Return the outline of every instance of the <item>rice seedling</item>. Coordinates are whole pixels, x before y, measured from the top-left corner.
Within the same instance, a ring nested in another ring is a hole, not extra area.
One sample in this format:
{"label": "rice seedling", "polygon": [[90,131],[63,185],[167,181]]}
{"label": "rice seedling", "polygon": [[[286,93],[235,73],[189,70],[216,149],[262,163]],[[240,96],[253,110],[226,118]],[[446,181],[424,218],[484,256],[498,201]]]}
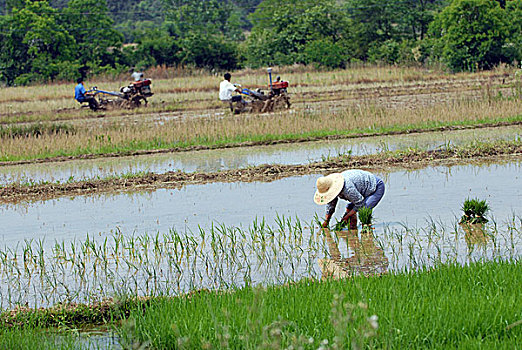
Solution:
{"label": "rice seedling", "polygon": [[480,223],[480,224],[488,222],[487,218],[485,217],[486,213],[490,210],[489,206],[485,200],[479,200],[478,198],[472,199],[468,199],[465,200],[461,209],[464,213],[460,221],[462,223],[466,223],[473,224]]}
{"label": "rice seedling", "polygon": [[334,231],[341,231],[347,228],[348,228],[349,225],[348,222],[347,222],[343,220],[338,220],[334,226]]}
{"label": "rice seedling", "polygon": [[402,274],[391,274],[373,278],[352,276],[350,281],[303,281],[286,285],[242,289],[226,293],[201,291],[185,297],[149,300],[147,306],[131,310],[129,321],[119,330],[128,347],[134,344],[148,344],[154,348],[170,348],[181,346],[188,348],[295,348],[338,349],[387,348],[391,349],[461,347],[515,348],[522,335],[520,324],[522,315],[517,303],[517,290],[509,287],[520,284],[522,276],[516,261],[475,263],[464,266],[449,264]]}
{"label": "rice seedling", "polygon": [[[254,286],[285,284],[305,279],[320,279],[326,272],[319,262],[329,258],[329,267],[346,271],[350,275],[408,271],[450,263],[463,264],[481,260],[516,259],[522,255],[522,247],[520,218],[514,216],[512,220],[501,225],[494,223],[486,227],[489,239],[483,243],[470,241],[455,228],[433,222],[425,228],[385,229],[339,239],[336,252],[332,251],[332,241],[326,239],[323,230],[318,230],[314,222],[305,225],[298,218],[280,217],[271,226],[263,219],[257,219],[247,228],[215,224],[208,228],[199,228],[198,232],[179,232],[172,230],[168,232],[136,235],[115,230],[111,235],[97,238],[88,234],[84,240],[66,243],[58,241],[50,245],[43,240],[27,240],[17,247],[0,249],[0,307],[5,310],[14,308],[18,305],[39,306],[51,306],[61,303],[79,303],[103,301],[108,298],[127,296],[179,296],[197,290],[226,290]],[[353,257],[342,246],[340,239],[346,239]]]}
{"label": "rice seedling", "polygon": [[363,207],[358,210],[358,215],[360,223],[361,222],[363,230],[367,230],[371,229],[373,220],[373,212],[372,208],[364,207]]}
{"label": "rice seedling", "polygon": [[52,334],[49,334],[47,329],[36,326],[32,327],[28,325],[23,330],[17,329],[0,329],[0,348],[5,349],[11,349],[30,350],[34,349],[49,350],[66,350],[83,349],[87,350],[93,348],[86,341],[82,342],[73,334],[64,332]]}

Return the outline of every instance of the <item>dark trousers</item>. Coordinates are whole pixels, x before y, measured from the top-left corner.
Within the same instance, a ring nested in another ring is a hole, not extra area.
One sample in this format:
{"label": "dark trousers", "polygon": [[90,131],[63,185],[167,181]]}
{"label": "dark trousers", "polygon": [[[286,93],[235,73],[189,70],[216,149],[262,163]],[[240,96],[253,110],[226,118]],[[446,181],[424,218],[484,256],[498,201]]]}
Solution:
{"label": "dark trousers", "polygon": [[91,110],[96,111],[99,107],[98,101],[92,96],[86,96],[81,99],[78,99],[78,102],[83,103],[88,103]]}
{"label": "dark trousers", "polygon": [[[379,203],[383,196],[385,191],[385,185],[383,181],[383,180],[376,176],[377,180],[376,188],[375,192],[365,198],[364,202],[364,206],[368,208],[373,208]],[[353,209],[354,207],[353,203],[351,203],[346,207],[349,209]]]}

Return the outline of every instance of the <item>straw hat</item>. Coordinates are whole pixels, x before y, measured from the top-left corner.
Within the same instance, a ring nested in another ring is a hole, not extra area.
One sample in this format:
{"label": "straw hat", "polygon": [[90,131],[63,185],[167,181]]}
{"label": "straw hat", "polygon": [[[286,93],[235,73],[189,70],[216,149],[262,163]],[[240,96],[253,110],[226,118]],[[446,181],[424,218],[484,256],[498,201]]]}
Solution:
{"label": "straw hat", "polygon": [[341,191],[344,185],[344,176],[340,173],[334,173],[327,176],[318,178],[316,183],[317,189],[314,196],[314,202],[319,205],[323,205],[328,203],[334,199]]}

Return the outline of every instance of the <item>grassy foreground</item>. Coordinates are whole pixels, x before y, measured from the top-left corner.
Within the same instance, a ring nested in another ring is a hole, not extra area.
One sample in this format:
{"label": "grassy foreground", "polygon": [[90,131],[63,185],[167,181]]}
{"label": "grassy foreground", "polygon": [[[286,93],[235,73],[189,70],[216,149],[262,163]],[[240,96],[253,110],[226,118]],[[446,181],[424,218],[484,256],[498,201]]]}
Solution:
{"label": "grassy foreground", "polygon": [[285,286],[270,287],[265,289],[248,288],[230,293],[201,292],[182,298],[154,300],[145,311],[132,311],[125,339],[160,349],[177,348],[241,348],[254,349],[307,348],[311,349],[378,348],[402,349],[415,348],[475,348],[516,349],[522,342],[522,307],[519,295],[519,287],[522,283],[522,271],[516,262],[487,262],[464,267],[454,266],[442,266],[436,269],[397,275],[385,275],[368,278],[358,277],[346,280],[306,281]]}
{"label": "grassy foreground", "polygon": [[[344,280],[304,281],[294,284],[261,288],[246,288],[230,292],[211,292],[203,291],[176,298],[159,298],[127,303],[125,308],[113,307],[104,317],[107,322],[125,318],[124,322],[116,326],[121,334],[120,341],[124,348],[161,349],[208,349],[231,348],[260,349],[319,349],[376,348],[399,349],[418,348],[519,349],[522,339],[522,307],[520,303],[519,288],[522,283],[522,272],[517,261],[507,262],[498,261],[473,264],[469,266],[444,265],[434,269],[395,275],[390,274],[370,277],[356,277]],[[3,323],[0,327],[0,349],[72,349],[87,348],[87,344],[79,342],[72,333],[61,334],[44,332],[46,325],[68,327],[75,326],[74,320],[82,317],[77,313],[63,313],[50,317],[50,312],[41,310],[28,316],[22,324]]]}

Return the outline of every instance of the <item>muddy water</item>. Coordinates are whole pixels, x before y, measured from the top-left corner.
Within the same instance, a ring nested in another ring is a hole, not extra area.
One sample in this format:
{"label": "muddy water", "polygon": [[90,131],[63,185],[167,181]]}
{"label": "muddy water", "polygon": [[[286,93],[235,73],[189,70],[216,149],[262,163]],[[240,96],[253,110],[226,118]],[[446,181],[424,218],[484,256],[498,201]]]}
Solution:
{"label": "muddy water", "polygon": [[0,166],[0,185],[10,183],[43,182],[62,182],[70,180],[101,178],[127,173],[146,172],[163,173],[171,170],[211,172],[264,164],[302,164],[312,161],[316,161],[350,152],[354,155],[362,155],[374,153],[384,150],[393,150],[417,147],[424,149],[433,149],[449,145],[460,145],[476,140],[484,141],[501,139],[510,140],[522,137],[522,126],[504,127],[441,132],[395,136],[390,136],[315,142],[229,149],[187,152],[91,160],[82,160],[44,164],[34,164],[19,166]]}
{"label": "muddy water", "polygon": [[[381,173],[387,187],[385,196],[375,211],[376,222],[373,234],[346,232],[332,234],[310,229],[314,215],[324,216],[324,208],[314,205],[312,199],[317,175],[287,178],[269,183],[249,183],[194,185],[178,190],[159,190],[154,192],[57,199],[20,206],[1,206],[0,249],[0,308],[10,308],[17,304],[50,305],[62,301],[80,302],[122,293],[145,295],[174,294],[200,288],[228,288],[245,284],[282,283],[306,277],[343,277],[353,273],[370,274],[399,271],[451,261],[462,263],[472,260],[522,257],[522,229],[520,220],[522,191],[521,158],[490,164],[428,167],[422,170]],[[491,221],[486,234],[464,231],[456,225],[463,200],[469,197],[486,198],[492,209]],[[283,216],[301,219],[302,224],[292,229],[278,226],[278,217]],[[274,230],[250,229],[255,221],[260,222],[264,219]],[[21,255],[26,243],[33,241],[31,253]],[[111,243],[117,235],[128,242]],[[43,260],[38,257],[40,247],[47,253]],[[240,229],[219,229],[219,224]],[[343,210],[340,204],[336,216],[341,217]],[[87,233],[92,243],[84,245]],[[18,250],[17,259],[8,257]],[[159,242],[153,236],[160,232]],[[214,224],[218,229],[209,229]]]}
{"label": "muddy water", "polygon": [[[198,226],[208,227],[214,222],[237,226],[249,226],[255,218],[266,218],[270,224],[277,215],[296,217],[309,222],[315,215],[324,216],[323,208],[315,205],[312,200],[317,175],[287,178],[269,183],[217,183],[187,186],[181,189],[161,189],[153,192],[97,195],[85,197],[69,197],[19,205],[0,205],[1,224],[0,231],[0,245],[12,246],[23,240],[44,238],[47,243],[59,240],[83,239],[86,234],[102,237],[115,230],[130,234],[165,232],[172,228],[181,232],[188,230],[197,231]],[[379,174],[385,181],[387,188],[384,198],[375,211],[378,229],[388,226],[399,227],[403,224],[417,226],[426,222],[427,218],[452,223],[459,216],[462,203],[467,197],[478,197],[491,203],[492,213],[497,220],[505,220],[514,212],[520,215],[522,193],[521,160],[513,160],[502,164],[445,166],[430,167],[413,171],[397,171]],[[340,203],[336,214],[341,215],[343,210]]]}

